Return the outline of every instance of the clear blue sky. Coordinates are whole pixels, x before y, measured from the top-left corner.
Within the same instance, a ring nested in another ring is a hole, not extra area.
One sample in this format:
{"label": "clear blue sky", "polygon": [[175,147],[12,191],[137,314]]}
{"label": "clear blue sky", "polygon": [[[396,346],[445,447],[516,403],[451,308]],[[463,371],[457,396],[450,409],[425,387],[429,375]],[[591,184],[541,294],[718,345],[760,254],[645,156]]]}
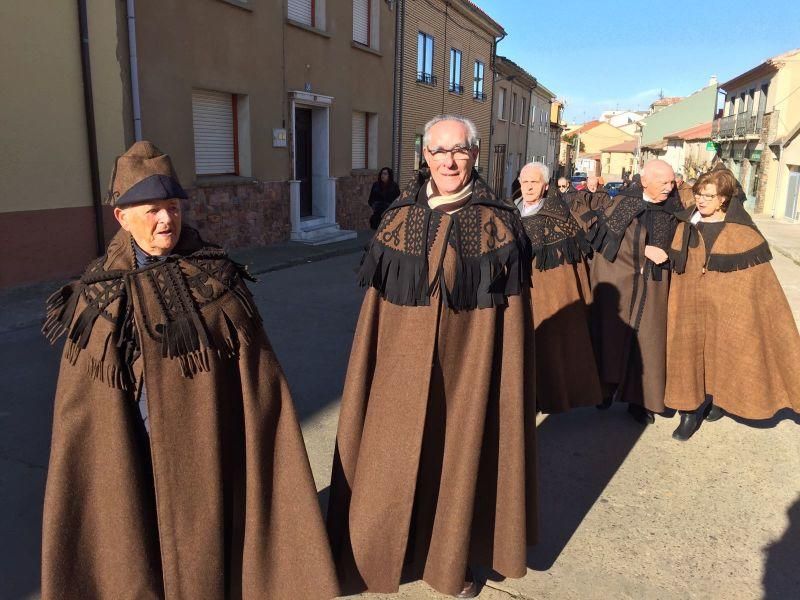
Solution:
{"label": "clear blue sky", "polygon": [[503,26],[508,35],[498,46],[498,53],[511,59],[531,73],[545,86],[567,102],[565,117],[569,123],[594,119],[604,110],[623,109],[646,110],[662,89],[665,96],[685,96],[707,85],[711,75],[716,75],[721,83],[757,65],[767,58],[800,47],[800,0],[710,0],[655,2],[640,0],[611,0],[604,2],[584,0],[472,0]]}

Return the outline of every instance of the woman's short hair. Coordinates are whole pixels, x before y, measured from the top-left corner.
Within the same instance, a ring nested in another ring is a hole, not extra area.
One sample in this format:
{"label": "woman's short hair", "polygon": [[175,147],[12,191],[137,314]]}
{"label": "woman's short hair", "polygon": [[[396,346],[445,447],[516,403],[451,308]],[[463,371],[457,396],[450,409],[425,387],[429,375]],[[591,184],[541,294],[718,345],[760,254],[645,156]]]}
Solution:
{"label": "woman's short hair", "polygon": [[739,186],[737,181],[733,174],[727,169],[720,169],[711,171],[700,176],[695,183],[692,190],[695,195],[700,194],[705,186],[711,184],[716,186],[717,195],[724,198],[721,207],[723,211],[727,211],[730,202],[737,194]]}

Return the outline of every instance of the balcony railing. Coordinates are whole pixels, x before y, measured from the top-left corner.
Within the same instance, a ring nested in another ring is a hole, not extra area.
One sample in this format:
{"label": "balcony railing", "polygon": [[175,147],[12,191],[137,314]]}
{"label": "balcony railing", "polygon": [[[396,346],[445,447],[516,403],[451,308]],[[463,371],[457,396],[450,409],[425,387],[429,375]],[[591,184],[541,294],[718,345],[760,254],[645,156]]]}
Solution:
{"label": "balcony railing", "polygon": [[422,83],[428,85],[435,86],[437,82],[436,76],[430,73],[418,72],[417,75],[417,82]]}
{"label": "balcony railing", "polygon": [[454,82],[450,82],[449,87],[449,91],[456,94],[463,94],[463,85]]}
{"label": "balcony railing", "polygon": [[485,92],[477,90],[473,92],[473,98],[477,100],[484,101],[486,100],[486,96]]}
{"label": "balcony railing", "polygon": [[737,114],[714,119],[712,126],[712,137],[717,139],[732,138],[739,138],[749,136],[760,136],[763,128],[764,113],[750,114],[752,113],[739,113]]}

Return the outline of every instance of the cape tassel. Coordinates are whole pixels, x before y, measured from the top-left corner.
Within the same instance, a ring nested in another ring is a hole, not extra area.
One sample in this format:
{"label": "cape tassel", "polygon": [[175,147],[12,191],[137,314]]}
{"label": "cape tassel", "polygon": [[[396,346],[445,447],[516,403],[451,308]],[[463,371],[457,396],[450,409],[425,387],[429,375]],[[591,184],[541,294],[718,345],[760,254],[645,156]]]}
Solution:
{"label": "cape tassel", "polygon": [[448,308],[455,310],[471,310],[477,308],[488,308],[506,305],[506,296],[519,295],[527,272],[524,267],[520,251],[516,243],[511,243],[493,252],[477,257],[457,260],[455,278],[452,290],[444,295]]}
{"label": "cape tassel", "polygon": [[181,371],[183,376],[189,378],[200,372],[206,372],[210,370],[210,363],[208,354],[209,344],[207,333],[199,315],[195,314],[185,314],[174,320],[169,321],[161,326],[162,342],[162,358],[177,359],[180,363]]}
{"label": "cape tassel", "polygon": [[557,267],[565,263],[572,264],[576,264],[582,260],[587,250],[591,251],[591,248],[586,241],[583,234],[569,238],[566,238],[557,243],[546,245],[532,249],[532,256],[534,260],[535,266],[539,271],[549,270]]}
{"label": "cape tassel", "polygon": [[54,344],[57,340],[67,332],[72,322],[80,295],[81,286],[79,282],[73,282],[64,286],[47,298],[46,305],[46,317],[42,327],[42,332],[50,344]]}
{"label": "cape tassel", "polygon": [[707,267],[708,271],[727,272],[731,272],[744,269],[768,262],[773,258],[767,240],[763,243],[748,251],[736,254],[711,254]]}
{"label": "cape tassel", "polygon": [[385,246],[374,240],[364,255],[359,272],[359,284],[363,287],[370,286],[376,289],[383,298],[394,304],[409,306],[423,306],[429,304],[429,285],[425,257],[401,253]]}
{"label": "cape tassel", "polygon": [[586,236],[588,242],[594,251],[603,255],[608,261],[614,261],[621,245],[622,238],[616,235],[610,228],[604,217],[598,216],[593,222]]}

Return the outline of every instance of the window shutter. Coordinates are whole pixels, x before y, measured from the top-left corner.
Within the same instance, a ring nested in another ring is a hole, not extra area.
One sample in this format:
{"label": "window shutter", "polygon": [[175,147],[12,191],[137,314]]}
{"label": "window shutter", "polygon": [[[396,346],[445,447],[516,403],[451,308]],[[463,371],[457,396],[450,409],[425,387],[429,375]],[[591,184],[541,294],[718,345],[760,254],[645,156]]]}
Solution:
{"label": "window shutter", "polygon": [[288,0],[288,18],[303,24],[310,26],[314,26],[313,19],[312,9],[313,7],[313,0]]}
{"label": "window shutter", "polygon": [[352,114],[352,169],[364,169],[368,166],[366,165],[367,157],[366,149],[367,143],[367,114],[363,112],[358,112],[354,111]]}
{"label": "window shutter", "polygon": [[358,43],[368,46],[370,45],[369,6],[370,0],[353,0],[353,40]]}
{"label": "window shutter", "polygon": [[225,93],[201,90],[192,90],[192,112],[193,120],[196,174],[236,174],[234,143],[234,132],[233,95]]}

